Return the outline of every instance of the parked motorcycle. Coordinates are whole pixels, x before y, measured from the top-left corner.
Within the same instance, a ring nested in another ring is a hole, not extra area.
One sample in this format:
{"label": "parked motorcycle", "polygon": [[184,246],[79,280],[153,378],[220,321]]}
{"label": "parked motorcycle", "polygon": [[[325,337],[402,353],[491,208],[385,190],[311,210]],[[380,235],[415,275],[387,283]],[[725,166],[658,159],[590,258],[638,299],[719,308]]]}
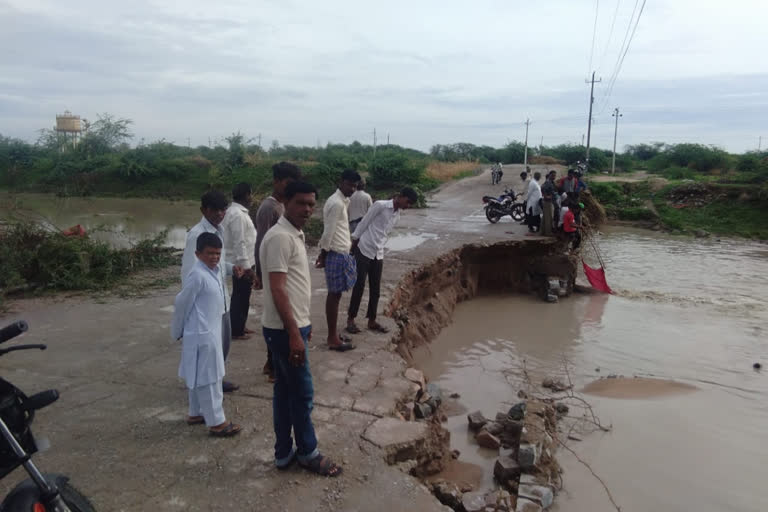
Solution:
{"label": "parked motorcycle", "polygon": [[[30,478],[18,484],[6,497],[0,505],[0,512],[96,512],[88,499],[71,485],[67,476],[59,474],[42,474],[31,459],[32,454],[46,447],[47,442],[33,436],[30,426],[34,418],[34,412],[47,406],[56,401],[60,394],[55,390],[47,390],[28,397],[19,389],[0,377],[0,478],[3,478],[19,466],[23,466]],[[28,330],[26,321],[18,321],[0,330],[0,343],[6,342]],[[13,346],[0,350],[0,356],[16,351],[37,349],[45,350],[47,345],[39,344]]]}
{"label": "parked motorcycle", "polygon": [[490,196],[483,196],[483,203],[485,203],[485,211],[487,219],[493,224],[497,223],[504,215],[509,215],[516,221],[522,221],[525,217],[525,203],[516,201],[523,194],[516,194],[507,188],[504,193],[498,197]]}

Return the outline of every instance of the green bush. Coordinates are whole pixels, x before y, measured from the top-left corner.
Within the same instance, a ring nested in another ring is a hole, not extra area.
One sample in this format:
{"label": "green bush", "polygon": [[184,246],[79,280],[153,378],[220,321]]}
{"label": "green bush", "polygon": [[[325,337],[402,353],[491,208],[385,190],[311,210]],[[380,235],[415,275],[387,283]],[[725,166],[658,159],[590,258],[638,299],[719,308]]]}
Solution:
{"label": "green bush", "polygon": [[620,185],[612,182],[590,182],[590,188],[591,192],[603,206],[619,205],[625,203],[625,195]]}
{"label": "green bush", "polygon": [[421,182],[425,175],[426,167],[423,161],[416,161],[408,159],[405,155],[392,151],[384,151],[377,153],[375,162],[373,162],[370,169],[371,181],[372,186],[379,189],[414,185]]}
{"label": "green bush", "polygon": [[674,166],[664,169],[660,174],[666,178],[672,180],[694,179],[697,177],[697,173],[693,170],[685,167]]}
{"label": "green bush", "polygon": [[142,269],[164,266],[176,262],[171,250],[162,246],[168,233],[164,232],[154,238],[140,242],[130,249],[113,249],[108,244],[85,237],[66,236],[56,232],[52,232],[35,223],[19,223],[11,225],[0,234],[0,260],[3,264],[0,268],[0,289],[6,290],[16,287],[27,287],[60,290],[100,289],[110,286],[129,273]]}
{"label": "green bush", "polygon": [[631,207],[617,208],[616,215],[620,220],[633,221],[649,221],[656,220],[657,216],[653,211],[646,207],[640,206],[635,206]]}

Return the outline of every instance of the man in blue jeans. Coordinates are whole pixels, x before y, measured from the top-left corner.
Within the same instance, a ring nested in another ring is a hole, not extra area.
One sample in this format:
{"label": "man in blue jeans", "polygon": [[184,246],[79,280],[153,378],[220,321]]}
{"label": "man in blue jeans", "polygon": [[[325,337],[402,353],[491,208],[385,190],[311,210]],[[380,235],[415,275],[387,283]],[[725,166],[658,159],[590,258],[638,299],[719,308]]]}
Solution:
{"label": "man in blue jeans", "polygon": [[[276,438],[275,455],[277,469],[287,469],[296,458],[302,467],[324,476],[337,477],[343,469],[319,452],[311,415],[313,407],[313,387],[308,358],[307,344],[312,332],[310,315],[311,287],[310,271],[302,228],[312,215],[317,199],[316,188],[305,182],[297,181],[289,184],[285,190],[285,213],[264,236],[259,252],[264,288],[262,323],[265,340],[272,354],[275,376],[273,406],[273,421]],[[295,450],[292,432],[295,437]]]}

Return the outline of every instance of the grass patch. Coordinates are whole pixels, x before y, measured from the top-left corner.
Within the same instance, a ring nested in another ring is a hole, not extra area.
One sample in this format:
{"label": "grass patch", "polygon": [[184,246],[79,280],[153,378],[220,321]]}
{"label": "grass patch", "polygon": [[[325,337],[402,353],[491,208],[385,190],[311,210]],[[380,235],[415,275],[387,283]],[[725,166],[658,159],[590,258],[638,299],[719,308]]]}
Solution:
{"label": "grass patch", "polygon": [[433,161],[428,164],[426,171],[426,176],[440,182],[446,182],[452,180],[456,180],[468,177],[474,176],[480,168],[480,164],[472,161],[444,162]]}
{"label": "grass patch", "polygon": [[141,270],[163,267],[179,263],[179,258],[173,255],[174,249],[163,246],[168,233],[164,232],[153,238],[141,241],[129,249],[113,249],[106,243],[94,240],[87,236],[81,237],[68,236],[48,230],[36,222],[19,222],[5,227],[0,234],[0,295],[16,290],[22,291],[67,290],[105,290],[121,282],[124,278]]}
{"label": "grass patch", "polygon": [[688,232],[703,230],[714,234],[736,236],[751,238],[768,239],[768,228],[765,223],[763,212],[765,212],[767,204],[761,201],[750,201],[716,200],[706,205],[697,207],[675,208],[670,205],[663,199],[659,199],[654,203],[664,225],[670,229]]}

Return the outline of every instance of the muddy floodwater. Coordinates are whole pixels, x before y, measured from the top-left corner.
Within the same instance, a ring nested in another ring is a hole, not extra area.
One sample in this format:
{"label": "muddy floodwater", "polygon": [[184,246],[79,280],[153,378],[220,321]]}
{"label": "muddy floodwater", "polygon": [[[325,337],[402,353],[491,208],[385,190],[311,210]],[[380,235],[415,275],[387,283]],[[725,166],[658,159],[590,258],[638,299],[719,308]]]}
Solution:
{"label": "muddy floodwater", "polygon": [[77,224],[82,225],[94,238],[105,241],[116,247],[126,247],[143,239],[155,236],[164,231],[168,232],[166,244],[178,248],[184,248],[186,231],[200,220],[199,201],[175,201],[159,199],[135,198],[104,198],[60,197],[50,194],[12,194],[0,192],[0,220],[11,218],[39,220],[63,230]]}
{"label": "muddy floodwater", "polygon": [[[768,511],[765,464],[768,459],[768,370],[754,371],[754,362],[768,363],[768,246],[747,241],[677,238],[646,231],[608,230],[599,240],[610,283],[617,295],[577,295],[550,305],[528,296],[485,296],[458,306],[453,321],[430,346],[420,348],[416,360],[425,373],[448,392],[459,392],[461,405],[491,416],[515,403],[523,364],[538,384],[544,376],[567,377],[564,372],[566,361],[576,390],[593,392],[581,394],[592,404],[602,423],[613,425],[610,433],[587,433],[580,442],[568,443],[605,481],[623,511]],[[557,455],[564,469],[564,487],[553,509],[570,512],[615,511],[600,485],[574,457],[561,449]],[[448,418],[454,448],[460,449],[462,462],[478,464],[483,470],[479,478],[483,486],[491,487],[494,453],[478,447],[467,433],[466,413]]]}

